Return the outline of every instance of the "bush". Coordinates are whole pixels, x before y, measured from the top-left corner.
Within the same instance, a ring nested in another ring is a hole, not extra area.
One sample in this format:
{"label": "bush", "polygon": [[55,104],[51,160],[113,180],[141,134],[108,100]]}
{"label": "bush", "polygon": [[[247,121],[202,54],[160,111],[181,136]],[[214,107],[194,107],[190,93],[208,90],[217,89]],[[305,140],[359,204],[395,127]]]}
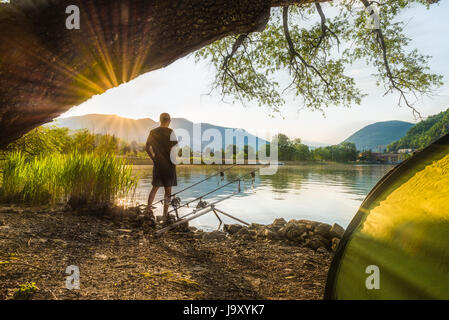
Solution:
{"label": "bush", "polygon": [[113,154],[106,154],[80,153],[76,151],[69,154],[55,154],[26,158],[20,151],[7,154],[3,167],[2,182],[2,187],[0,191],[0,200],[9,202],[38,205],[53,204],[63,201],[75,200],[86,205],[93,204],[97,206],[107,206],[113,204],[117,198],[127,196],[135,191],[138,179],[132,175],[132,167],[125,164],[123,160],[117,159]]}

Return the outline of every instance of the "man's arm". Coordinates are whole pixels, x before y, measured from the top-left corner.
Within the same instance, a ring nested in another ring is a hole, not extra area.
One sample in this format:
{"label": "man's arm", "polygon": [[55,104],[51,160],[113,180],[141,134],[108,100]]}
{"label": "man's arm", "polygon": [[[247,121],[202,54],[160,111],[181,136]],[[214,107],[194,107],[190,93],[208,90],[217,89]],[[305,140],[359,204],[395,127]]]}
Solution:
{"label": "man's arm", "polygon": [[147,140],[145,149],[147,153],[154,162],[155,155],[154,151],[151,145],[152,139],[152,137],[151,132]]}

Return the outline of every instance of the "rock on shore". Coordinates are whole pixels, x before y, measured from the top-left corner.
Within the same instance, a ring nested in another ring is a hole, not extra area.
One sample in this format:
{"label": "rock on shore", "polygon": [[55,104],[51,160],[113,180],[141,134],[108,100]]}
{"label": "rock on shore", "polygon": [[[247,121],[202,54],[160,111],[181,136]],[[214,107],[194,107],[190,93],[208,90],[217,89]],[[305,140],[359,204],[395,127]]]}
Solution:
{"label": "rock on shore", "polygon": [[274,222],[268,225],[254,224],[247,226],[236,224],[224,225],[224,232],[220,231],[207,232],[195,231],[201,233],[202,240],[222,240],[228,237],[239,239],[246,240],[270,240],[285,241],[295,245],[307,247],[319,251],[327,250],[328,251],[336,251],[340,241],[345,231],[340,225],[336,224],[331,225],[329,224],[306,220],[297,220],[293,219],[287,222],[284,218],[274,219]]}
{"label": "rock on shore", "polygon": [[[330,225],[330,224],[307,220],[298,220],[294,219],[287,221],[283,218],[278,218],[268,225],[258,224],[254,223],[248,226],[244,226],[239,224],[225,224],[222,232],[218,230],[210,232],[204,232],[193,227],[189,227],[187,222],[173,231],[190,232],[194,233],[195,238],[207,241],[222,241],[228,238],[251,241],[251,240],[278,241],[287,242],[292,245],[310,248],[317,251],[323,251],[335,252],[345,231],[344,228],[337,224]],[[125,210],[116,207],[111,214],[114,219],[131,221],[135,226],[145,226],[150,227],[147,220],[148,216],[143,215],[139,208],[129,208]]]}

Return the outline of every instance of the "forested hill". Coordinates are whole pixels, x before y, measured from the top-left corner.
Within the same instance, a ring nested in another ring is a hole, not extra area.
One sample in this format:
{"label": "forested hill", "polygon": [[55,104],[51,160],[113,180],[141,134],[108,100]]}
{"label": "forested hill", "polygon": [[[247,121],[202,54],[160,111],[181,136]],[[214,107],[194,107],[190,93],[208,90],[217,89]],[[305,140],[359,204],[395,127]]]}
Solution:
{"label": "forested hill", "polygon": [[449,109],[438,114],[431,116],[425,120],[419,123],[414,126],[408,131],[404,137],[393,143],[388,146],[388,151],[396,151],[400,149],[406,149],[410,148],[415,149],[419,149],[423,148],[427,146],[436,140],[449,132]]}
{"label": "forested hill", "polygon": [[364,151],[362,150],[382,151],[386,149],[387,145],[402,138],[413,125],[412,123],[401,121],[388,121],[384,122],[376,122],[361,129],[349,137],[343,142],[350,142],[355,144],[358,150]]}

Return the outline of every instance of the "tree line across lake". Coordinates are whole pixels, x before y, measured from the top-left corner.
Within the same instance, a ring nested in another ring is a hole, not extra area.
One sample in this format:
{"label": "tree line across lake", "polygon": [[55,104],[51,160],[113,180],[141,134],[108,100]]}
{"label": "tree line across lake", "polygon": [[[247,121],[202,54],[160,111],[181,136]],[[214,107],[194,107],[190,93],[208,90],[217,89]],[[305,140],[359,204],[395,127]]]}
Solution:
{"label": "tree line across lake", "polygon": [[[134,141],[129,142],[108,134],[94,134],[85,129],[79,130],[72,132],[67,128],[45,127],[40,127],[33,130],[8,146],[2,153],[18,151],[29,157],[40,156],[54,153],[67,154],[74,151],[81,153],[112,154],[125,157],[147,159],[149,158],[145,151],[145,145]],[[279,134],[275,137],[278,143],[278,159],[281,161],[321,161],[344,162],[356,161],[358,157],[358,153],[355,144],[346,142],[340,144],[312,149],[308,146],[302,143],[300,139],[292,139],[284,134]],[[232,153],[234,158],[239,157],[254,159],[260,151],[264,151],[269,156],[269,145],[263,146],[268,149],[256,151],[252,146],[245,145],[243,148],[236,145],[230,145],[221,150],[224,159],[226,154]],[[192,158],[196,154],[187,146],[183,146],[179,153],[184,155],[189,153]],[[213,156],[214,150],[209,149],[204,153],[209,156]]]}
{"label": "tree line across lake", "polygon": [[313,149],[306,145],[301,143],[301,139],[291,139],[287,136],[283,134],[277,134],[278,148],[279,161],[322,161],[345,162],[357,161],[358,154],[355,143],[344,142],[340,144],[317,148]]}

